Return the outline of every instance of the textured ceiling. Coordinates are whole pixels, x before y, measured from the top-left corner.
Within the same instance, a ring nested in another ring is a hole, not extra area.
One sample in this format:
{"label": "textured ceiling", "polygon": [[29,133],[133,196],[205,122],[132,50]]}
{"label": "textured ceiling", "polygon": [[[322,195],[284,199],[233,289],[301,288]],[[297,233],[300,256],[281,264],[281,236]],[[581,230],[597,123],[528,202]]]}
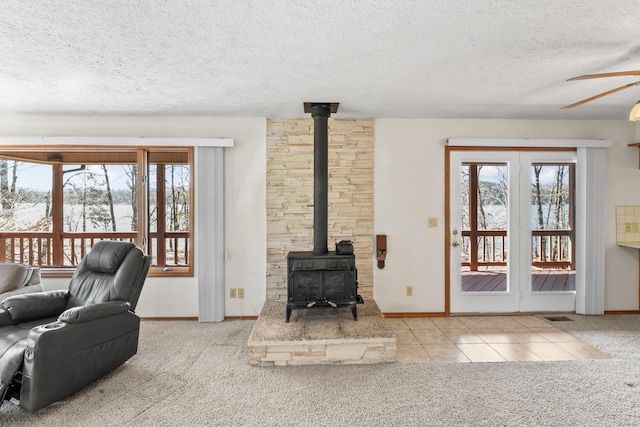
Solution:
{"label": "textured ceiling", "polygon": [[640,0],[323,0],[314,2],[291,0],[0,0],[0,113],[111,115],[199,115],[241,117],[304,117],[303,101],[341,102],[338,117],[581,119],[626,119],[633,104],[640,98],[639,85],[566,112],[558,108],[595,94],[634,81],[631,77],[566,82],[567,78],[583,74],[640,69]]}

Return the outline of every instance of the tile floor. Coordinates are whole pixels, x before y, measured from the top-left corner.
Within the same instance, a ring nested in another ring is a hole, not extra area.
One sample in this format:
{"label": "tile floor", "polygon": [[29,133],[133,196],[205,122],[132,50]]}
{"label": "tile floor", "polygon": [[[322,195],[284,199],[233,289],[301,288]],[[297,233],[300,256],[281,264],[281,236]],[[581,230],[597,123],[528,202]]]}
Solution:
{"label": "tile floor", "polygon": [[404,363],[452,362],[495,362],[518,361],[555,361],[589,359],[607,359],[608,355],[564,332],[546,321],[534,316],[471,316],[467,317],[401,318],[387,318],[387,322],[397,335],[397,362]]}

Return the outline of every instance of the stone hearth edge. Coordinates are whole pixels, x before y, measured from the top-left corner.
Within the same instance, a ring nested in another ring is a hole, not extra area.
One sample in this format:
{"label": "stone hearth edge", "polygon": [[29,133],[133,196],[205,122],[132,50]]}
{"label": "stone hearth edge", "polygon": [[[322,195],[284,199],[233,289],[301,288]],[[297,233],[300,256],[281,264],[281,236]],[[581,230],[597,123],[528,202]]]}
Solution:
{"label": "stone hearth edge", "polygon": [[367,364],[396,362],[396,335],[388,326],[376,303],[371,299],[365,299],[365,304],[358,304],[358,321],[354,321],[349,308],[326,308],[294,309],[289,323],[285,323],[286,303],[279,301],[270,301],[266,302],[250,336],[248,342],[248,364],[259,366],[279,366],[325,364]]}

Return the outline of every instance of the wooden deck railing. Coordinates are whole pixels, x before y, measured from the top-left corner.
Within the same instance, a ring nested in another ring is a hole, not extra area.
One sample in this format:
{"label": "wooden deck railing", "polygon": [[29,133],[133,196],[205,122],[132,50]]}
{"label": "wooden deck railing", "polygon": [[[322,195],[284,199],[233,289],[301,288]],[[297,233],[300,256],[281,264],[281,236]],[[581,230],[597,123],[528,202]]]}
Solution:
{"label": "wooden deck railing", "polygon": [[[550,230],[543,229],[539,230],[532,230],[532,265],[536,267],[558,269],[572,269],[575,261],[573,250],[573,230]],[[462,230],[462,266],[468,266],[473,271],[479,266],[506,266],[508,250],[506,230],[478,230],[474,233],[477,237],[477,251],[471,250],[471,230]]]}
{"label": "wooden deck railing", "polygon": [[[135,232],[68,233],[62,233],[60,237],[62,244],[62,254],[56,254],[53,233],[39,232],[0,232],[0,262],[15,262],[44,267],[67,267],[76,266],[98,240],[114,240],[134,242],[139,235]],[[184,266],[189,265],[191,258],[189,236],[189,232],[168,232],[164,234],[164,239],[159,241],[157,233],[150,233],[151,242],[146,252],[153,257],[152,265],[173,266]],[[162,252],[158,252],[159,247],[165,250]]]}

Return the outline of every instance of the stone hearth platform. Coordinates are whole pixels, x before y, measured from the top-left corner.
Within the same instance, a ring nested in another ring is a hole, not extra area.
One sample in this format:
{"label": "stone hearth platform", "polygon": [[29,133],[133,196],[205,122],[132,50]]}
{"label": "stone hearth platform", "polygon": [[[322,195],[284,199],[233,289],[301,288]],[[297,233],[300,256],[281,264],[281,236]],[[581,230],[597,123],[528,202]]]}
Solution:
{"label": "stone hearth platform", "polygon": [[388,326],[377,304],[371,299],[365,299],[365,304],[358,304],[358,321],[354,321],[350,308],[330,308],[293,309],[289,324],[285,322],[286,303],[274,301],[266,302],[250,336],[248,342],[248,360],[250,365],[267,366],[307,365],[320,364],[368,364],[396,362],[396,335]]}

